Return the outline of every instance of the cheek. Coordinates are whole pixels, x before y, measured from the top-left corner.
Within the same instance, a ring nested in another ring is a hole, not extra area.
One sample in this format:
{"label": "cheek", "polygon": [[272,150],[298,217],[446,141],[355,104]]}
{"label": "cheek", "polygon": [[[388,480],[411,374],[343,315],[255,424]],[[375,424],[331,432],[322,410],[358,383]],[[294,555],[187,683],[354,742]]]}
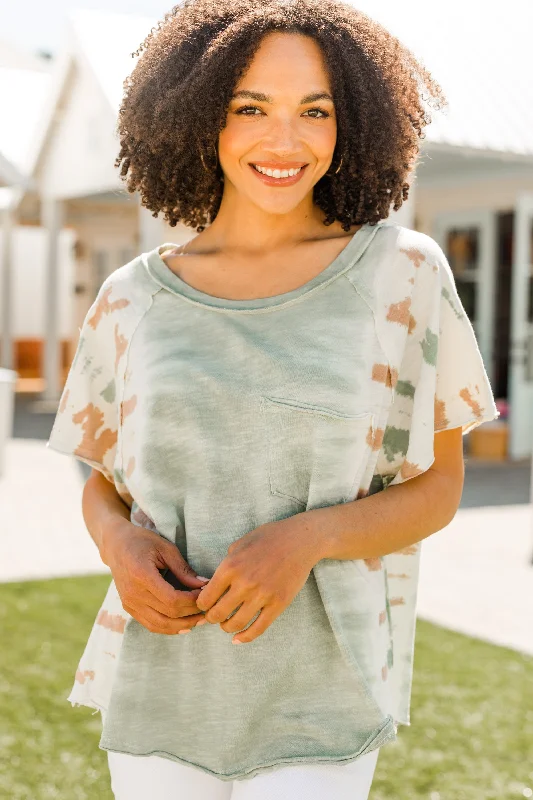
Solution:
{"label": "cheek", "polygon": [[258,126],[246,125],[234,123],[230,120],[219,134],[219,151],[221,163],[225,157],[232,160],[240,158],[252,149],[260,138],[261,134]]}
{"label": "cheek", "polygon": [[335,147],[337,135],[336,126],[332,124],[319,129],[318,127],[312,131],[312,136],[309,140],[309,144],[315,155],[318,160],[328,160],[332,157]]}

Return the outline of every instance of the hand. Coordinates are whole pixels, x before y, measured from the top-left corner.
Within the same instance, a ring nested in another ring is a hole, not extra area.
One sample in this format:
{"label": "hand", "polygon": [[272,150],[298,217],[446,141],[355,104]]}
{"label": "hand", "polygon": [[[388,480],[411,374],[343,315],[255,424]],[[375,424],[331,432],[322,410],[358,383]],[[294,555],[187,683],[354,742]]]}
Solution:
{"label": "hand", "polygon": [[[124,609],[148,630],[155,633],[175,634],[192,628],[205,617],[197,608],[196,600],[205,580],[198,577],[183,557],[175,545],[157,533],[123,519],[106,532],[106,562],[110,568]],[[195,587],[190,592],[174,589],[161,575],[159,570],[168,566],[184,585]]]}
{"label": "hand", "polygon": [[[220,627],[227,632],[241,631],[259,611],[259,616],[247,629],[232,639],[233,643],[250,642],[264,632],[292,601],[304,585],[313,567],[321,557],[316,539],[298,514],[283,520],[265,524],[251,531],[230,545],[227,555],[217,568],[209,583],[202,589],[197,601],[197,607],[206,612],[205,619],[211,623],[221,623]],[[228,620],[228,616],[239,606],[235,614]]]}

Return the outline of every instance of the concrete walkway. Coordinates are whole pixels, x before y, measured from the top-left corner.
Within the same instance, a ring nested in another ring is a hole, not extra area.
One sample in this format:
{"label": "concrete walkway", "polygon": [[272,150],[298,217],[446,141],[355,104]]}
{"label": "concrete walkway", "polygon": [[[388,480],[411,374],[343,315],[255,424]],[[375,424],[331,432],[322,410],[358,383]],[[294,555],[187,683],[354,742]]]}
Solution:
{"label": "concrete walkway", "polygon": [[[533,567],[530,562],[533,551],[533,520],[530,504],[474,506],[471,485],[479,483],[487,500],[507,496],[502,490],[502,477],[490,467],[482,473],[467,464],[467,475],[473,475],[471,483],[467,478],[462,505],[451,524],[423,541],[418,606],[419,617],[443,626],[533,655]],[[0,582],[110,572],[99,558],[98,551],[85,527],[81,511],[81,493],[86,472],[78,462],[46,448],[44,440],[15,438],[7,444],[5,475],[0,480],[0,502],[2,525],[0,531]],[[520,475],[522,496],[528,497],[529,476],[516,467],[513,479]]]}
{"label": "concrete walkway", "polygon": [[0,540],[0,582],[110,572],[100,560],[99,553],[85,526],[81,510],[81,496],[83,485],[83,474],[76,460],[46,448],[44,441],[29,439],[11,439],[6,446],[4,474],[0,478],[0,501],[1,517]]}
{"label": "concrete walkway", "polygon": [[508,505],[476,508],[460,508],[454,519],[447,527],[424,540],[422,550],[418,602],[418,617],[457,631],[533,655],[533,566],[530,561],[533,550],[533,519],[530,505]]}

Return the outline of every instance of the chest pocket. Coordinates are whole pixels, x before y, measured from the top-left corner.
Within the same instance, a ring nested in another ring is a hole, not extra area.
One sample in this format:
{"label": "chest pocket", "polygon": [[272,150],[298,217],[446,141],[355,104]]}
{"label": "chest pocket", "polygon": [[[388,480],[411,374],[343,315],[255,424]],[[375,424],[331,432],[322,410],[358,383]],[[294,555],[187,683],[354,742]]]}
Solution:
{"label": "chest pocket", "polygon": [[355,499],[368,459],[372,451],[372,439],[375,426],[375,414],[369,411],[353,415],[346,415],[332,409],[309,404],[299,400],[261,396],[260,403],[266,437],[265,441],[268,457],[268,476],[271,493],[294,502],[306,510],[340,503]]}

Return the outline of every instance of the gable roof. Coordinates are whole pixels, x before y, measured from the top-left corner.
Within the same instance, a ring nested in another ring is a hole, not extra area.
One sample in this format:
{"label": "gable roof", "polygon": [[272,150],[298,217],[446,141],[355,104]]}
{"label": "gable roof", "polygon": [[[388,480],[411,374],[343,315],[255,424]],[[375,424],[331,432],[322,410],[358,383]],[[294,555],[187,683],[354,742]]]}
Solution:
{"label": "gable roof", "polygon": [[[527,156],[533,156],[533,93],[530,88],[533,76],[530,55],[530,32],[533,28],[533,5],[516,0],[505,0],[505,32],[502,28],[501,9],[478,0],[449,0],[444,4],[427,4],[426,0],[379,0],[357,0],[356,7],[382,24],[403,42],[429,70],[442,87],[449,103],[449,108],[438,112],[430,110],[433,122],[425,129],[427,143]],[[123,89],[122,82],[136,64],[131,55],[158,20],[154,18],[77,9],[69,14],[70,24],[113,109],[118,111]]]}
{"label": "gable roof", "polygon": [[136,61],[131,55],[139,46],[150,30],[157,22],[155,18],[92,10],[78,9],[70,12],[68,18],[71,31],[93,71],[104,93],[114,112],[118,113],[123,91],[123,82],[133,69]]}
{"label": "gable roof", "polygon": [[426,129],[427,142],[523,156],[533,156],[533,93],[531,89],[533,70],[531,66],[531,31],[533,27],[533,4],[517,0],[506,0],[505,5],[474,0],[448,0],[444,3],[429,3],[425,0],[379,0],[357,0],[356,7],[382,24],[415,54],[441,86],[450,106],[443,111],[431,112],[433,121]]}
{"label": "gable roof", "polygon": [[[427,5],[426,0],[379,0],[357,0],[357,8],[382,24],[403,42],[429,70],[442,87],[449,103],[447,110],[435,112],[429,108],[432,121],[427,127],[421,149],[465,150],[530,162],[533,156],[533,94],[530,90],[531,76],[528,34],[533,27],[533,4],[524,4],[519,0],[506,0],[505,31],[503,35],[501,13],[480,0],[447,0],[446,4]],[[136,64],[132,54],[158,20],[150,17],[83,9],[77,9],[67,13],[64,45],[53,71],[53,85],[35,137],[31,171],[36,167],[72,58],[83,58],[93,72],[113,112],[117,114],[123,92],[123,82]]]}
{"label": "gable roof", "polygon": [[15,185],[20,185],[24,183],[25,179],[21,172],[0,152],[0,187],[3,188]]}
{"label": "gable roof", "polygon": [[0,133],[0,208],[5,208],[12,204],[15,195],[31,185],[32,147],[43,111],[48,101],[51,79],[50,67],[43,60],[27,58],[14,48],[6,48],[4,42],[0,42],[0,106],[4,111]]}

